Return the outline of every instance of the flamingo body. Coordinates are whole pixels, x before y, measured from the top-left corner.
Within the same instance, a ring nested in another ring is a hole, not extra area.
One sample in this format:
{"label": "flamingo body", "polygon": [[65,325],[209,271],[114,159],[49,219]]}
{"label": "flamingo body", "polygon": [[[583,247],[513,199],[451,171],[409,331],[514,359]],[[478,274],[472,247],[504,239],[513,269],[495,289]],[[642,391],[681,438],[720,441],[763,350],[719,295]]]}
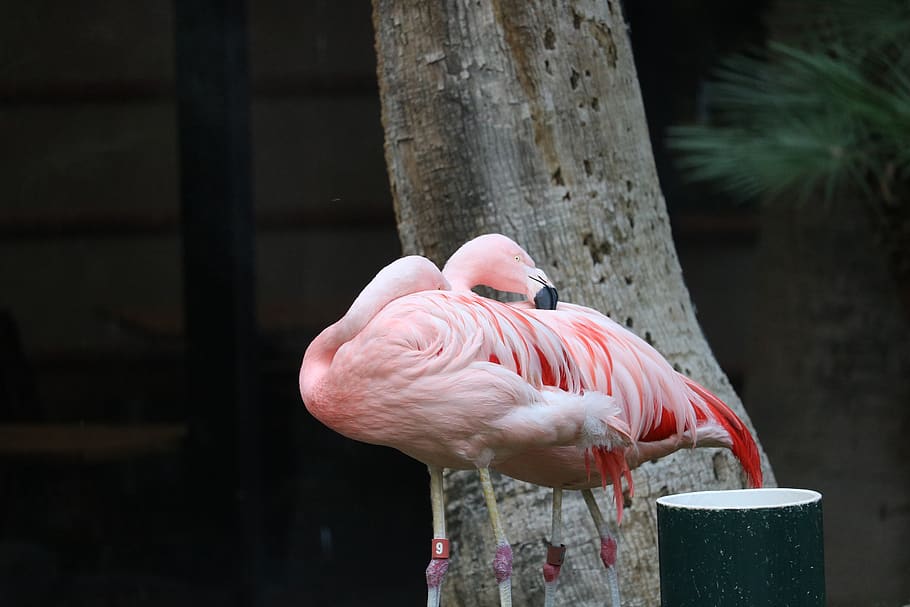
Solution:
{"label": "flamingo body", "polygon": [[[619,419],[621,412],[611,397],[595,390],[581,391],[581,369],[573,363],[565,344],[553,330],[527,313],[518,314],[514,307],[469,293],[426,289],[389,296],[389,272],[381,272],[354,303],[352,319],[363,315],[354,331],[349,328],[349,315],[319,335],[306,351],[300,377],[301,393],[309,411],[327,426],[355,440],[390,446],[432,466],[461,469],[494,465],[513,458],[533,446],[565,446],[619,448],[628,444],[628,425]],[[399,260],[386,269],[415,264]],[[336,335],[346,332],[351,334],[340,343]],[[429,269],[429,277],[440,279]]]}
{"label": "flamingo body", "polygon": [[[721,400],[692,380],[679,373],[650,345],[594,309],[558,302],[555,288],[520,247],[501,235],[485,235],[464,245],[441,271],[426,258],[404,257],[382,269],[359,295],[343,318],[323,331],[307,348],[300,373],[300,392],[309,411],[327,426],[355,440],[393,447],[430,466],[435,537],[446,538],[442,506],[442,468],[478,468],[498,545],[494,566],[503,606],[510,604],[511,552],[497,512],[488,470],[492,466],[515,478],[554,488],[554,499],[563,488],[582,489],[606,548],[614,547],[614,557],[603,559],[611,576],[614,605],[619,601],[614,567],[616,542],[610,537],[589,487],[613,483],[618,522],[622,516],[622,477],[632,489],[631,468],[644,461],[661,457],[685,447],[726,446],[741,460],[753,487],[762,483],[758,450],[746,427]],[[504,291],[522,293],[542,309],[535,309],[528,303],[506,304],[474,294],[470,288],[482,284]],[[448,561],[432,562],[427,570],[428,605],[437,607]],[[547,582],[547,605],[551,600],[559,565],[555,565]]]}

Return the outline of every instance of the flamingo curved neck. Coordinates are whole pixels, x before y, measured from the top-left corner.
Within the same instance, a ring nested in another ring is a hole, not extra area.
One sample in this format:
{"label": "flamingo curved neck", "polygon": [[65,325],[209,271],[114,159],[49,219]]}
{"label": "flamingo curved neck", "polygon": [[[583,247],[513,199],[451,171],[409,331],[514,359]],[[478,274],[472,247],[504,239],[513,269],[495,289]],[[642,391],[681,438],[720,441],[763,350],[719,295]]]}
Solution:
{"label": "flamingo curved neck", "polygon": [[484,284],[483,280],[476,278],[472,275],[457,268],[451,271],[447,266],[445,271],[445,275],[451,286],[452,290],[457,291],[470,291],[476,286]]}
{"label": "flamingo curved neck", "polygon": [[443,268],[443,274],[450,284],[452,289],[458,291],[469,291],[474,287],[480,285],[485,285],[490,286],[486,280],[485,273],[482,266],[480,265],[470,256],[463,249],[454,253]]}
{"label": "flamingo curved neck", "polygon": [[318,390],[330,367],[334,357],[340,347],[354,338],[385,305],[389,301],[383,300],[378,301],[365,290],[354,302],[346,314],[339,320],[322,331],[311,343],[305,353],[299,376],[300,390],[305,403],[309,406],[316,397]]}
{"label": "flamingo curved neck", "polygon": [[[341,346],[355,338],[388,303],[403,296],[425,290],[448,288],[447,283],[435,265],[425,258],[414,256],[402,258],[383,268],[356,298],[344,316],[317,336],[307,349],[300,369],[299,384],[301,395],[308,408],[312,411],[314,406],[320,406],[319,399],[334,357]],[[321,404],[330,407],[330,402]]]}

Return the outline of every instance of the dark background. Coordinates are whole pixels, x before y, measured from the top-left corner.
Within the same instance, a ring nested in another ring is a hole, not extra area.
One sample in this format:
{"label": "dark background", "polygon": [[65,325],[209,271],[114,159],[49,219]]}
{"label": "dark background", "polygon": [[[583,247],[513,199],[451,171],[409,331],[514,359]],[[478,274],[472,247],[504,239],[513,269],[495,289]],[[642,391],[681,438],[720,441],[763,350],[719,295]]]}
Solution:
{"label": "dark background", "polygon": [[[317,331],[336,319],[377,269],[400,254],[383,156],[370,4],[366,0],[231,3],[89,0],[78,2],[3,2],[0,40],[0,605],[13,605],[417,604],[422,600],[430,520],[424,467],[395,452],[342,439],[308,417],[297,392],[297,371],[304,348]],[[702,84],[720,55],[763,41],[762,2],[650,1],[625,3],[652,139],[687,283],[713,350],[738,389],[749,379],[745,351],[757,230],[755,212],[682,182],[662,144],[667,125],[691,120],[703,113]]]}

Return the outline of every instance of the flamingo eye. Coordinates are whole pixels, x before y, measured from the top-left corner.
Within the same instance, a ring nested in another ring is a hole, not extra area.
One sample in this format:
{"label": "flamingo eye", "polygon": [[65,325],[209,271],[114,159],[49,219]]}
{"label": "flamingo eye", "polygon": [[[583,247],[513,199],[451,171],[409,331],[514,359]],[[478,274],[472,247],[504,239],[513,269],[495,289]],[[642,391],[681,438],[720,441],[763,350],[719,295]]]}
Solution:
{"label": "flamingo eye", "polygon": [[521,256],[519,255],[515,255],[514,258],[515,261],[517,262],[521,262]]}

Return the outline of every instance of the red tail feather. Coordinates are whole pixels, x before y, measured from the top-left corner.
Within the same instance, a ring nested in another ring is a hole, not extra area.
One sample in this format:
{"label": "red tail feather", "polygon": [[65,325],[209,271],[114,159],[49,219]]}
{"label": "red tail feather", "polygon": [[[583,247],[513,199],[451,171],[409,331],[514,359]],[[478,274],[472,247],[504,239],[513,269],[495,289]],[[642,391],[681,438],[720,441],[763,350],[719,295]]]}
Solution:
{"label": "red tail feather", "polygon": [[759,453],[754,439],[744,424],[728,406],[716,396],[693,380],[686,378],[687,385],[695,392],[702,397],[713,414],[714,419],[723,426],[728,433],[732,441],[731,450],[743,467],[749,479],[750,486],[756,489],[763,486],[763,477]]}
{"label": "red tail feather", "polygon": [[617,511],[617,524],[621,524],[624,504],[622,489],[622,477],[626,478],[630,488],[630,492],[633,491],[631,474],[623,450],[612,451],[596,446],[592,450],[595,462],[600,473],[604,489],[606,489],[608,475],[613,485],[614,500]]}

